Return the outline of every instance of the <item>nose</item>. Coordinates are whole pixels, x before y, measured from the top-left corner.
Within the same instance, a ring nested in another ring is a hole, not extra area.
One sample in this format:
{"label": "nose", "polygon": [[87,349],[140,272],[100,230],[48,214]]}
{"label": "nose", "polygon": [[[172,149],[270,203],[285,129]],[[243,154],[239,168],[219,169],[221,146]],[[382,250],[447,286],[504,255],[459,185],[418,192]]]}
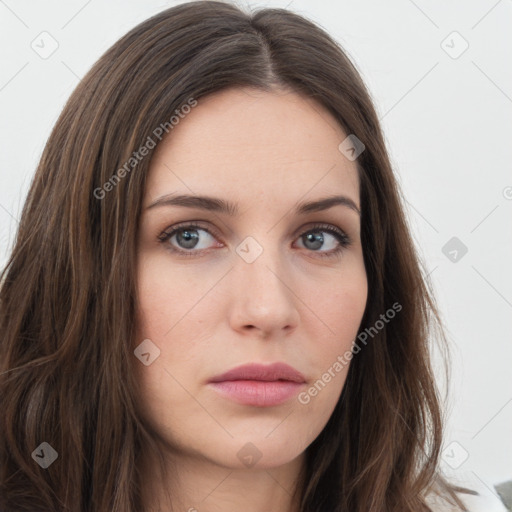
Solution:
{"label": "nose", "polygon": [[243,333],[256,331],[264,338],[288,334],[297,328],[299,320],[299,312],[297,308],[300,300],[293,286],[291,275],[287,269],[278,249],[272,250],[266,249],[250,263],[241,256],[236,256],[234,268],[231,273],[232,293],[232,299],[230,311],[230,322],[233,329]]}

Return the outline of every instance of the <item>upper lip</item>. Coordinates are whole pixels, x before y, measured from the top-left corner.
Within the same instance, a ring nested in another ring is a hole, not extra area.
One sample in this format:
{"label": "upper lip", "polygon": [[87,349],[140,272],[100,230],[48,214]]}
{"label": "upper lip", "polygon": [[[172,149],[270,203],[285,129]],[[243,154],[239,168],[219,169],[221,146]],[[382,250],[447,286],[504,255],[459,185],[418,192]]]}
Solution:
{"label": "upper lip", "polygon": [[305,382],[304,376],[296,369],[284,363],[278,362],[269,365],[257,364],[247,364],[236,367],[226,372],[211,379],[210,382],[216,382],[240,380],[273,381],[283,380],[301,383]]}

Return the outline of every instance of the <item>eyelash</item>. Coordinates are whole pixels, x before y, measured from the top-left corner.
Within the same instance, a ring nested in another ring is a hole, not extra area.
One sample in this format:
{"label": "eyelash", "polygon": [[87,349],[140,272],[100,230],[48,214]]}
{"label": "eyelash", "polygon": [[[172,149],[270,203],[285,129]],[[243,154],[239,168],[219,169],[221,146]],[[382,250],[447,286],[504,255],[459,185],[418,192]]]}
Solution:
{"label": "eyelash", "polygon": [[[322,258],[333,258],[338,256],[345,249],[350,246],[351,240],[348,235],[338,228],[328,224],[317,224],[299,234],[299,238],[309,233],[321,231],[329,233],[333,235],[338,240],[339,244],[337,248],[327,252],[323,251],[307,251],[315,253]],[[171,239],[173,235],[180,231],[200,229],[217,238],[216,234],[210,230],[195,222],[189,222],[173,226],[171,230],[162,232],[158,237],[159,242],[164,244]],[[172,252],[189,257],[195,257],[203,251],[177,249],[169,244],[166,248]]]}

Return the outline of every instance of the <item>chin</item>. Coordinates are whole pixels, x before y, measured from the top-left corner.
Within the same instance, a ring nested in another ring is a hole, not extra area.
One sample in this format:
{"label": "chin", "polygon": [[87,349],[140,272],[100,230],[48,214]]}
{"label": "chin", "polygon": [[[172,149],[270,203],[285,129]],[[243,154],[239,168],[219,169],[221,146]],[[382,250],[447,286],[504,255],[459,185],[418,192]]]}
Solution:
{"label": "chin", "polygon": [[[266,434],[261,436],[254,436],[238,437],[234,439],[230,439],[228,443],[216,442],[212,442],[209,446],[214,446],[217,448],[214,452],[202,453],[214,463],[230,469],[243,469],[256,470],[277,468],[293,462],[304,453],[306,446],[298,445],[296,440],[291,444],[291,435],[284,440],[282,436],[270,437],[265,437]],[[287,438],[290,442],[290,444],[285,443]]]}

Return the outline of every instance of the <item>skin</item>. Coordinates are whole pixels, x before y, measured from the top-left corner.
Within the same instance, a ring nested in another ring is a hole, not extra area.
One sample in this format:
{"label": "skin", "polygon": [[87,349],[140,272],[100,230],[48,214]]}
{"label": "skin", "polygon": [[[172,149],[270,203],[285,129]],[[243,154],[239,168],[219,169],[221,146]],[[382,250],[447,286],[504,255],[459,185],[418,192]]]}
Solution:
{"label": "skin", "polygon": [[[146,500],[149,510],[170,510],[163,489],[171,490],[176,511],[298,511],[298,505],[291,497],[307,448],[321,432],[332,413],[343,389],[348,365],[340,371],[305,405],[295,397],[280,406],[264,407],[241,405],[221,396],[207,385],[209,379],[234,367],[249,362],[268,363],[282,361],[296,368],[307,378],[303,390],[310,388],[353,345],[367,302],[367,281],[360,238],[360,213],[339,204],[327,210],[299,215],[293,212],[296,203],[337,195],[348,196],[360,210],[357,163],[346,158],[337,147],[347,136],[329,112],[313,100],[293,92],[264,92],[250,88],[231,88],[202,99],[157,147],[151,162],[140,221],[137,270],[139,299],[135,346],[149,338],[160,350],[160,354],[149,366],[139,365],[145,417],[173,449],[166,455],[179,471],[170,482],[161,482],[151,469],[155,465],[148,460],[142,462],[147,479]],[[164,205],[147,208],[163,195],[176,194],[209,195],[238,203],[240,212],[235,216],[194,208]],[[198,246],[192,248],[183,239],[183,230],[164,243],[157,238],[176,224],[191,221],[200,222]],[[249,235],[264,251],[250,264],[235,251]],[[315,224],[322,223],[342,229],[351,243],[336,256],[320,257],[341,246],[338,239]],[[244,449],[262,457],[251,468],[236,455],[248,442],[255,446]],[[310,233],[324,236],[323,245],[306,239]],[[190,258],[170,249],[194,252]]]}

